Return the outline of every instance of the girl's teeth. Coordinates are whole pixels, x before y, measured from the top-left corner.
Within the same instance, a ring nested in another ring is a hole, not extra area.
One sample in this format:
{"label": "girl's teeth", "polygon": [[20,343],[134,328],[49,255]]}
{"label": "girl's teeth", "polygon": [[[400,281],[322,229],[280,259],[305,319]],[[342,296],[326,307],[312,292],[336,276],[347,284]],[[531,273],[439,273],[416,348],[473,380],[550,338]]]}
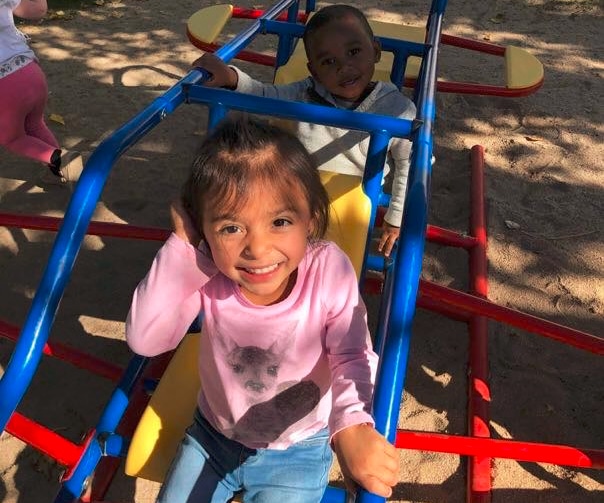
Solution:
{"label": "girl's teeth", "polygon": [[246,269],[247,272],[253,274],[265,274],[273,271],[278,267],[278,263],[273,265],[262,268],[256,269]]}

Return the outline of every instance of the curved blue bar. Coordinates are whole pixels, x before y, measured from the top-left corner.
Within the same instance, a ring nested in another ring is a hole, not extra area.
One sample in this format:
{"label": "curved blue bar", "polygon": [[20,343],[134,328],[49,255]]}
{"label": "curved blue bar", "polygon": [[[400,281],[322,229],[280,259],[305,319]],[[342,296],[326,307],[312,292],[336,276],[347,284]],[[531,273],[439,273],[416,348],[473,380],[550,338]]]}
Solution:
{"label": "curved blue bar", "polygon": [[[431,168],[433,125],[435,114],[436,69],[441,29],[446,0],[435,0],[432,5],[428,22],[427,51],[423,59],[418,83],[417,106],[417,117],[422,125],[414,132],[408,193],[405,202],[404,223],[392,271],[392,283],[387,281],[384,302],[388,304],[389,311],[386,322],[384,338],[380,342],[380,361],[374,397],[373,410],[377,428],[391,443],[395,440],[411,340],[411,331],[422,264],[427,220]],[[385,499],[361,489],[356,499],[357,503],[383,503]]]}
{"label": "curved blue bar", "polygon": [[183,101],[182,85],[177,84],[155,100],[142,112],[101,143],[86,164],[66,211],[64,221],[57,235],[47,265],[8,365],[0,381],[0,432],[4,429],[10,417],[20,401],[29,385],[41,358],[44,345],[47,340],[59,303],[70,277],[74,262],[113,163],[124,151],[142,137]]}
{"label": "curved blue bar", "polygon": [[[0,431],[4,430],[6,424],[27,390],[39,363],[61,298],[71,274],[76,257],[97,203],[115,160],[183,102],[185,98],[183,88],[188,84],[199,82],[204,76],[200,70],[193,70],[135,117],[116,131],[99,145],[87,163],[67,208],[63,224],[56,237],[50,257],[10,360],[0,381]],[[229,59],[252,40],[261,28],[262,19],[252,24],[254,25],[220,49],[220,56]],[[284,9],[293,4],[296,0],[283,0],[265,12],[263,18],[274,18]]]}
{"label": "curved blue bar", "polygon": [[103,456],[108,455],[118,455],[124,448],[125,441],[120,435],[115,435],[115,431],[128,405],[130,396],[136,383],[148,362],[148,358],[140,356],[134,356],[130,361],[120,381],[116,387],[108,403],[103,411],[101,418],[96,428],[96,434],[87,447],[69,479],[65,481],[53,503],[73,502],[77,500],[83,491],[86,480],[96,467]]}

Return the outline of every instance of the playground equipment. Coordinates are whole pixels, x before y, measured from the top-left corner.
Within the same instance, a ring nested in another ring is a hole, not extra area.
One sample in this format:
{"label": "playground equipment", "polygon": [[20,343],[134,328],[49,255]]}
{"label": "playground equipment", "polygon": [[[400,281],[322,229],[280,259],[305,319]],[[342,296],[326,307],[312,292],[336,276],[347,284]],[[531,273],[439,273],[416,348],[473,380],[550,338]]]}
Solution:
{"label": "playground equipment", "polygon": [[[511,97],[526,96],[538,90],[542,86],[544,73],[542,65],[538,59],[524,49],[514,46],[502,46],[441,33],[439,43],[467,50],[502,58],[505,78],[504,85],[490,85],[471,82],[461,82],[437,80],[436,89],[440,92],[475,94]],[[214,42],[231,19],[255,19],[262,15],[261,10],[236,7],[226,3],[201,9],[191,16],[187,23],[187,35],[190,42],[198,48],[208,52],[214,52],[221,46]],[[277,69],[274,80],[276,84],[300,80],[309,75],[306,66],[306,58],[302,44],[296,44],[291,55],[282,51],[275,56],[244,50],[237,53],[234,58],[255,63]],[[420,69],[421,57],[410,57],[406,62],[401,59],[405,57],[399,45],[399,51],[394,53],[385,52],[382,59],[376,66],[375,80],[391,80],[399,86],[415,87]],[[368,20],[376,36],[422,44],[426,39],[426,28]],[[309,16],[309,12],[299,12],[296,19],[303,24]],[[276,19],[286,20],[287,16],[283,14]],[[267,25],[265,33],[271,33],[270,25]],[[390,49],[387,41],[384,50]],[[283,59],[283,54],[290,57]]]}
{"label": "playground equipment", "polygon": [[[446,0],[433,1],[423,41],[410,42],[382,36],[382,47],[395,53],[391,59],[401,84],[407,57],[420,58],[415,95],[417,118],[411,121],[338,110],[328,114],[322,107],[243,95],[197,85],[208,77],[195,69],[125,125],[101,143],[88,162],[67,209],[64,219],[0,214],[0,225],[59,231],[48,262],[21,333],[17,328],[0,321],[0,334],[17,341],[14,353],[0,381],[0,427],[55,459],[67,469],[55,502],[102,501],[120,462],[129,450],[127,468],[134,475],[160,479],[169,457],[162,448],[148,442],[161,426],[177,424],[162,411],[162,387],[169,387],[169,374],[185,375],[187,370],[174,360],[154,392],[147,409],[149,384],[164,374],[171,355],[151,360],[135,356],[124,370],[102,360],[47,341],[51,325],[86,233],[134,239],[165,240],[168,230],[91,222],[93,212],[115,160],[184,102],[209,106],[211,127],[231,109],[368,131],[372,135],[365,178],[342,189],[351,180],[340,180],[333,194],[342,192],[357,201],[360,188],[370,203],[358,214],[350,215],[350,206],[344,201],[335,201],[343,219],[354,219],[353,228],[362,235],[359,241],[343,231],[339,238],[354,244],[347,252],[354,255],[362,289],[372,285],[366,271],[380,271],[384,277],[376,346],[381,362],[373,403],[377,429],[399,448],[453,453],[471,457],[468,473],[468,502],[490,501],[490,460],[494,457],[595,468],[604,468],[603,450],[489,439],[486,334],[487,319],[507,323],[600,355],[604,354],[604,342],[597,337],[490,303],[487,299],[486,232],[483,205],[483,155],[481,147],[472,149],[472,219],[468,235],[426,225],[431,165],[438,51]],[[411,338],[411,327],[416,305],[468,323],[471,339],[467,437],[397,429]],[[43,354],[51,354],[118,382],[97,423],[80,444],[73,443],[15,411],[26,391]],[[367,253],[369,236],[379,217],[381,169],[388,141],[393,136],[413,139],[412,167],[405,209],[405,223],[396,255],[389,262]],[[225,62],[241,52],[257,34],[271,31],[280,35],[276,61],[289,62],[293,41],[303,29],[293,21],[299,18],[297,1],[282,0],[266,11],[253,17],[250,27],[216,52]],[[468,250],[470,257],[470,293],[464,293],[419,279],[425,239]],[[346,501],[342,488],[329,487],[322,501]],[[365,503],[384,500],[361,490],[356,501]],[[181,407],[170,407],[187,418],[186,403]],[[274,21],[285,11],[287,21]],[[195,344],[194,337],[189,337],[183,344]],[[313,11],[313,2],[307,3],[307,13]]]}

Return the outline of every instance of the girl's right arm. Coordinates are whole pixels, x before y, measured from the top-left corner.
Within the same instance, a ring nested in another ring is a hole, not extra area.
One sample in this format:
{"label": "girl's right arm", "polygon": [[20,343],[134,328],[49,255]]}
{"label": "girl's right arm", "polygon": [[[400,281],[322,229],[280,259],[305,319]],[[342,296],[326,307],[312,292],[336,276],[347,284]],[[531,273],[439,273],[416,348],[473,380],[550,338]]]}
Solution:
{"label": "girl's right arm", "polygon": [[158,252],[148,273],[135,290],[130,310],[126,322],[126,341],[135,353],[145,356],[152,356],[175,349],[186,333],[192,322],[199,314],[201,307],[201,289],[217,271],[210,258],[190,244],[173,233]]}
{"label": "girl's right arm", "polygon": [[13,14],[18,17],[25,19],[29,19],[34,20],[40,19],[46,15],[47,11],[47,0],[21,0],[20,4],[14,9]]}

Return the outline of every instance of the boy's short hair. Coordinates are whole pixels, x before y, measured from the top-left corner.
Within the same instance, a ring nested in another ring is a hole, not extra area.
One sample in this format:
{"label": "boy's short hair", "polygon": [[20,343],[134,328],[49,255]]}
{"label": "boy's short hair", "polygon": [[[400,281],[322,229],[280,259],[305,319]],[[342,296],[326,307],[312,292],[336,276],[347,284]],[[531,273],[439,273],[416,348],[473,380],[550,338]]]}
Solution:
{"label": "boy's short hair", "polygon": [[375,37],[372,29],[365,15],[358,9],[352,6],[344,4],[337,4],[324,7],[311,16],[306,25],[303,37],[303,42],[306,47],[309,40],[315,32],[332,22],[338,20],[351,16],[357,19],[372,41]]}

